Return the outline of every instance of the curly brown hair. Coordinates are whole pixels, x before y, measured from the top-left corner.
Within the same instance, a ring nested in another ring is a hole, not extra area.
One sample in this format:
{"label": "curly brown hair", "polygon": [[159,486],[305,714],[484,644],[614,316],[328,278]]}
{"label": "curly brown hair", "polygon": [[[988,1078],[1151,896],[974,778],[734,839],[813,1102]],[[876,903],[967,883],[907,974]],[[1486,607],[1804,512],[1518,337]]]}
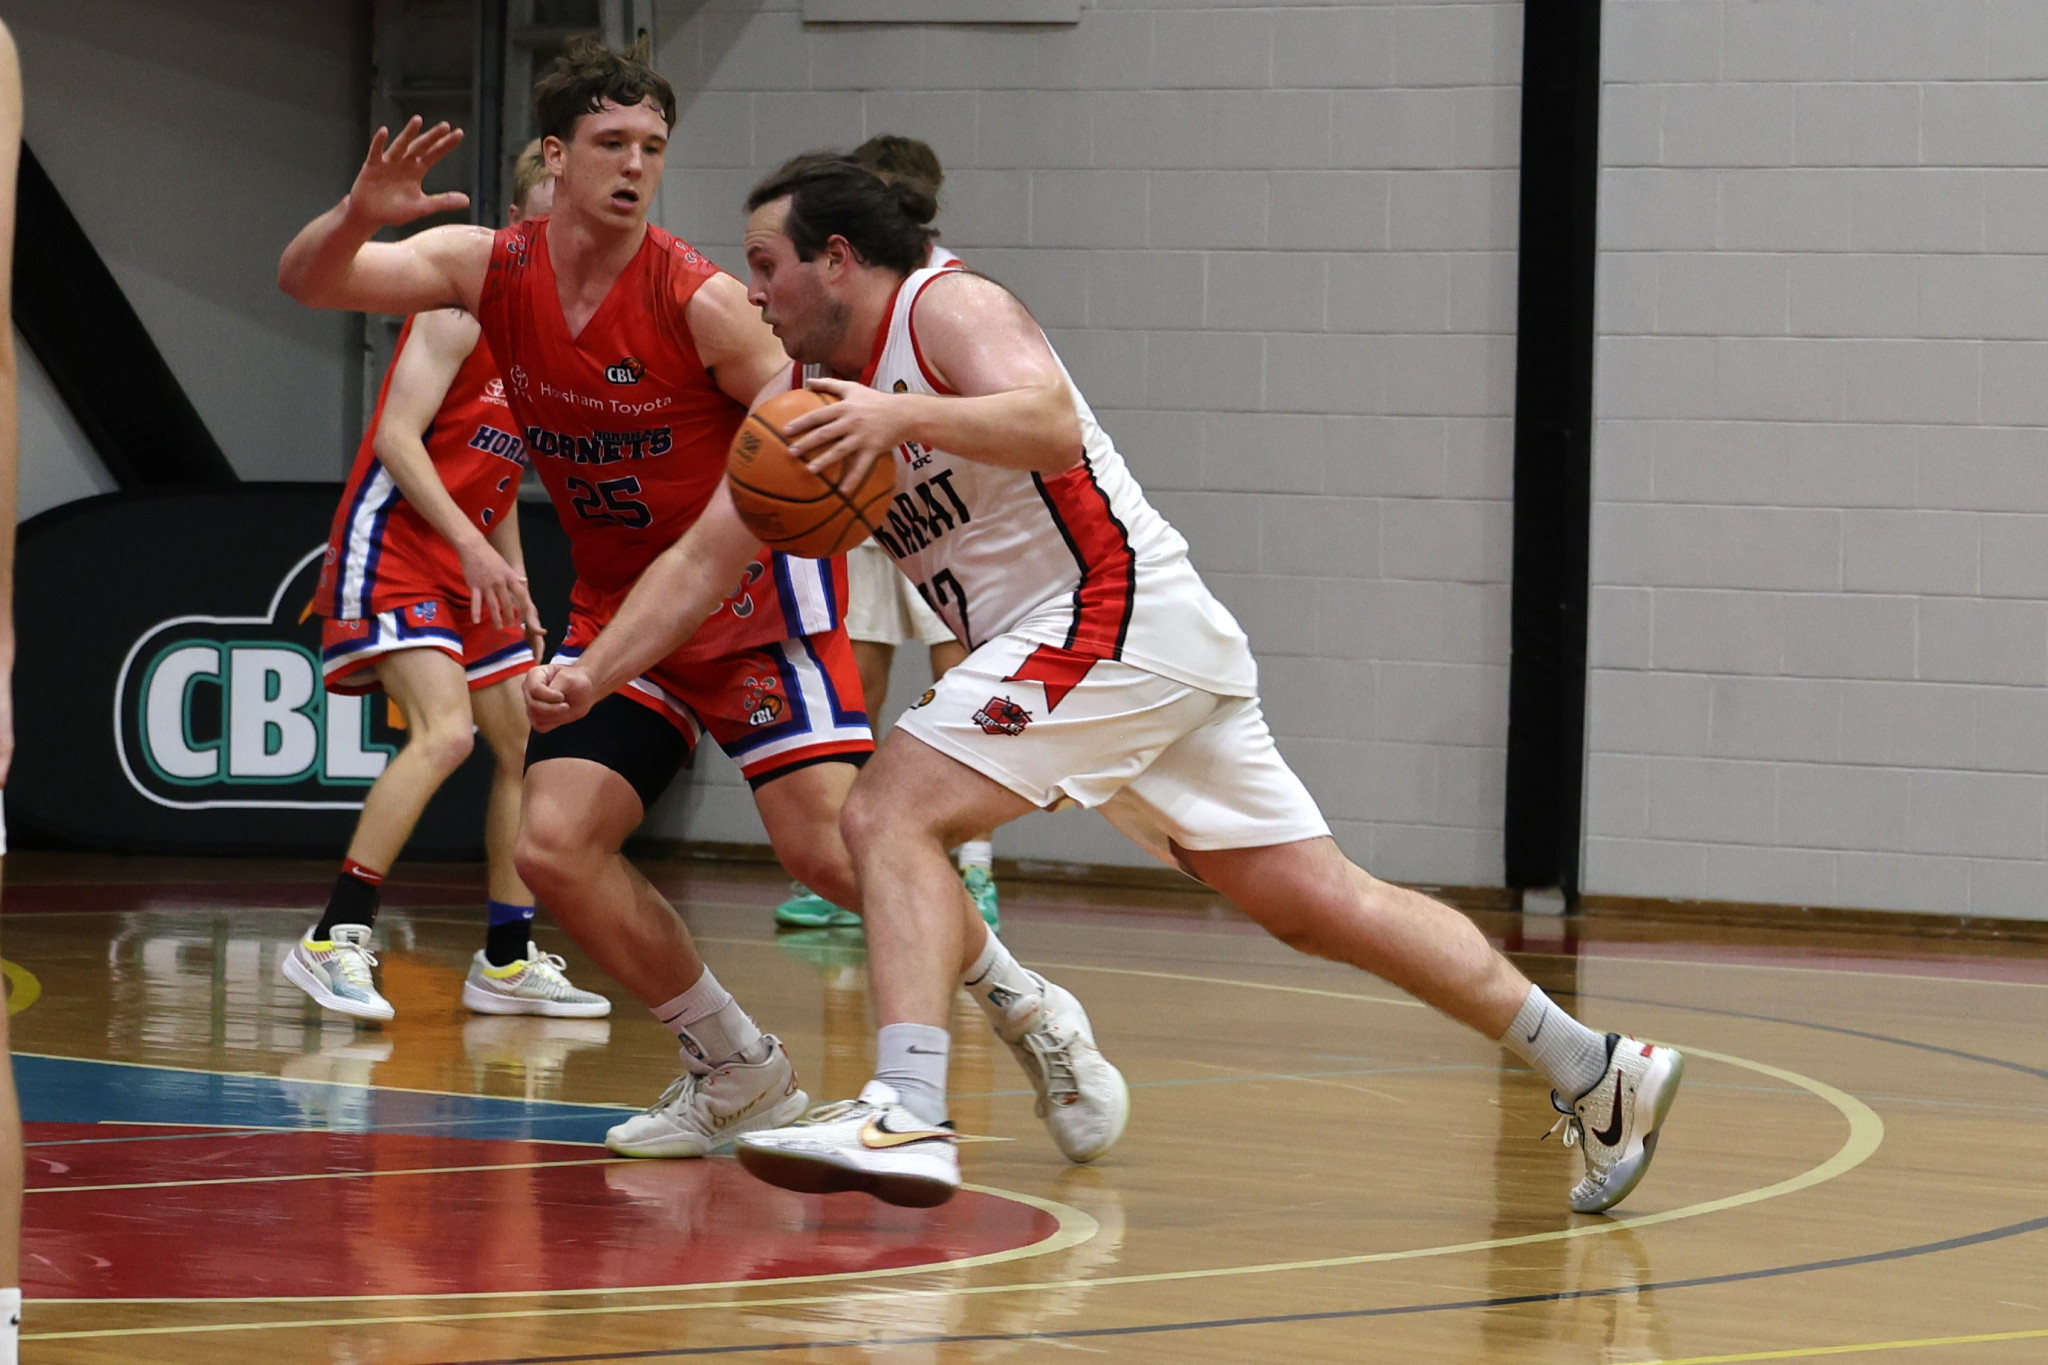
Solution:
{"label": "curly brown hair", "polygon": [[600,111],[607,100],[626,108],[653,99],[671,132],[677,119],[677,101],[672,85],[652,67],[649,39],[644,35],[626,52],[613,51],[593,36],[572,37],[549,71],[534,87],[534,106],[540,135],[568,141],[579,117]]}

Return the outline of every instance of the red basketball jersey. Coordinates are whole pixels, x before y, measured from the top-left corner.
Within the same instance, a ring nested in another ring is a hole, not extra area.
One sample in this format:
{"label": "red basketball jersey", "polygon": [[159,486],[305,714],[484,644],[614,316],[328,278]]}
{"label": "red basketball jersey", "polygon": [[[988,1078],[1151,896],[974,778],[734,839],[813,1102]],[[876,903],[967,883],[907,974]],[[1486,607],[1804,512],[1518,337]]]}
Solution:
{"label": "red basketball jersey", "polygon": [[[684,241],[650,225],[642,246],[578,336],[569,334],[549,253],[545,218],[498,231],[478,310],[484,332],[504,368],[507,395],[527,448],[569,537],[577,575],[571,606],[601,621],[608,619],[646,566],[694,525],[724,477],[727,450],[746,409],[719,390],[700,358],[684,313],[691,296],[719,269]],[[679,653],[683,659],[714,658],[781,639],[835,628],[845,593],[844,558],[816,562],[762,551],[728,599]]]}
{"label": "red basketball jersey", "polygon": [[[455,548],[404,497],[374,450],[398,356],[411,337],[412,321],[407,320],[334,520],[314,608],[319,615],[356,620],[433,598],[466,604],[470,596]],[[490,348],[481,337],[456,374],[423,440],[434,467],[459,509],[485,533],[512,513],[526,458]]]}

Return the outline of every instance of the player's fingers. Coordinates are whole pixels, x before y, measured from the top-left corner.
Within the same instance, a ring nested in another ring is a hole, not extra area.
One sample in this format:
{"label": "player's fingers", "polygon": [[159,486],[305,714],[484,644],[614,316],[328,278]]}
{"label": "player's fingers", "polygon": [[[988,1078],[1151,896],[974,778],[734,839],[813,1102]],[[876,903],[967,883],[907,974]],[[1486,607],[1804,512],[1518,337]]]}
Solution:
{"label": "player's fingers", "polygon": [[422,121],[420,116],[415,115],[405,123],[398,134],[390,140],[387,159],[402,158],[421,127]]}
{"label": "player's fingers", "polygon": [[857,386],[848,381],[823,376],[806,379],[805,388],[824,394],[836,399],[843,398]]}
{"label": "player's fingers", "polygon": [[424,167],[432,165],[460,144],[464,136],[462,131],[443,124],[437,128],[414,154]]}
{"label": "player's fingers", "polygon": [[857,455],[860,449],[851,437],[832,440],[813,452],[805,462],[807,467],[814,473],[821,473]]}
{"label": "player's fingers", "polygon": [[388,127],[379,126],[373,134],[365,162],[374,162],[380,159],[390,139],[390,133]]}
{"label": "player's fingers", "polygon": [[429,197],[430,212],[456,211],[467,207],[470,201],[466,193],[458,191],[449,191]]}

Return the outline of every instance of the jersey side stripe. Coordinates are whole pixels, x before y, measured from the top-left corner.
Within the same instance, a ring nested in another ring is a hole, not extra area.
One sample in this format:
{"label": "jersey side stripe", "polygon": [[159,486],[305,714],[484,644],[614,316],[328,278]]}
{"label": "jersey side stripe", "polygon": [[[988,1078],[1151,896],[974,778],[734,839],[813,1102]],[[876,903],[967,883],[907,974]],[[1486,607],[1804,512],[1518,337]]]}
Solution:
{"label": "jersey side stripe", "polygon": [[778,591],[788,634],[794,637],[830,631],[837,622],[836,599],[832,582],[833,566],[831,560],[807,560],[776,552],[772,556]]}
{"label": "jersey side stripe", "polygon": [[1075,558],[1081,575],[1073,594],[1074,613],[1065,644],[1066,648],[1114,659],[1121,657],[1135,603],[1135,560],[1124,525],[1114,516],[1108,496],[1096,481],[1092,468],[1085,458],[1081,464],[1049,480],[1033,475],[1039,493]]}
{"label": "jersey side stripe", "polygon": [[351,512],[343,548],[343,567],[338,577],[337,606],[339,616],[360,618],[371,614],[369,609],[375,588],[377,566],[382,556],[385,525],[400,496],[397,486],[380,462],[373,462]]}

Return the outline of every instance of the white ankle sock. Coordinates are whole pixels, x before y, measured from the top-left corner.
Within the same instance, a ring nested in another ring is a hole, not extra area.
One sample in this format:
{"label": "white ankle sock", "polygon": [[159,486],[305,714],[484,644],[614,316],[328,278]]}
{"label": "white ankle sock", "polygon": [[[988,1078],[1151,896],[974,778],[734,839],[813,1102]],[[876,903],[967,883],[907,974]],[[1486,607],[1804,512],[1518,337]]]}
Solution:
{"label": "white ankle sock", "polygon": [[763,1036],[757,1025],[719,983],[707,965],[698,981],[689,989],[651,1011],[677,1035],[686,1057],[700,1064],[707,1072],[754,1048]]}
{"label": "white ankle sock", "polygon": [[1548,1079],[1566,1102],[1573,1101],[1599,1083],[1605,1072],[1608,1055],[1606,1036],[1584,1026],[1555,1005],[1539,987],[1532,986],[1521,1008],[1500,1042]]}
{"label": "white ankle sock", "polygon": [[19,1327],[22,1305],[21,1290],[17,1287],[0,1289],[0,1365],[17,1365]]}
{"label": "white ankle sock", "polygon": [[1039,992],[1039,984],[1014,958],[993,931],[988,931],[983,949],[973,964],[962,974],[961,983],[985,1010],[992,1014],[998,1013],[1018,997]]}
{"label": "white ankle sock", "polygon": [[894,1088],[903,1106],[926,1123],[937,1124],[947,1121],[946,1087],[951,1035],[943,1028],[903,1023],[882,1026],[878,1032],[875,1078]]}
{"label": "white ankle sock", "polygon": [[976,840],[961,844],[956,851],[956,864],[963,872],[967,869],[977,867],[986,872],[992,870],[992,842],[987,840]]}

